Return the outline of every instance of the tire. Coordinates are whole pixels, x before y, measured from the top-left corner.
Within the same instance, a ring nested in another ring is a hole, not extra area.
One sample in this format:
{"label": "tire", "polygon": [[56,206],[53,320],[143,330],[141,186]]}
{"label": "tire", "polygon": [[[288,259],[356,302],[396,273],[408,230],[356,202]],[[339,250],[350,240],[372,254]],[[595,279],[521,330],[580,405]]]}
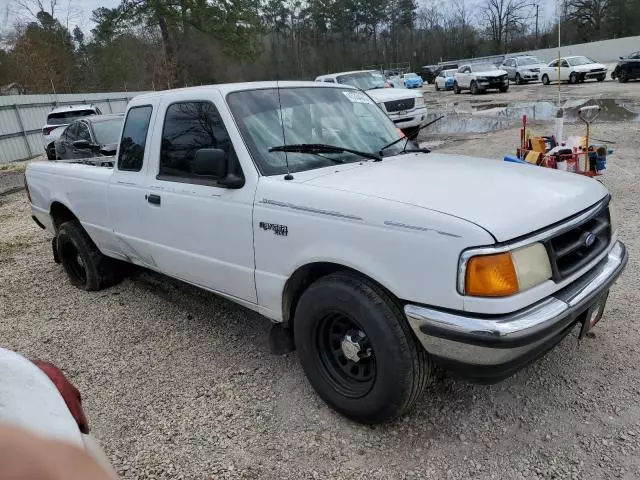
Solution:
{"label": "tire", "polygon": [[435,84],[435,89],[436,91],[440,91],[440,89],[436,81]]}
{"label": "tire", "polygon": [[55,147],[53,143],[52,143],[46,147],[46,155],[48,160],[55,160],[56,158],[56,154]]}
{"label": "tire", "polygon": [[472,95],[477,95],[480,93],[481,93],[479,88],[476,82],[474,81],[472,81],[470,85],[470,91]]}
{"label": "tire", "polygon": [[499,91],[502,93],[506,93],[509,89],[509,85],[505,85],[507,86],[503,86],[499,87]]}
{"label": "tire", "polygon": [[517,72],[515,78],[515,82],[517,85],[521,85],[525,83],[524,82],[522,79],[520,74],[518,73]]}
{"label": "tire", "polygon": [[[324,401],[341,414],[359,423],[374,424],[388,421],[401,415],[413,407],[432,377],[433,367],[428,354],[416,340],[398,304],[382,289],[372,282],[346,272],[338,272],[319,279],[303,293],[297,306],[294,319],[294,338],[301,364],[312,386]],[[350,350],[345,350],[345,345],[356,345]],[[357,359],[350,359],[349,354]]]}
{"label": "tire", "polygon": [[76,220],[63,223],[58,229],[56,246],[58,257],[64,268],[71,283],[78,288],[87,291],[94,291],[103,289],[118,283],[121,278],[118,272],[116,262],[101,253],[86,232]]}
{"label": "tire", "polygon": [[605,76],[601,76],[597,77],[597,82],[603,82],[605,80]]}
{"label": "tire", "polygon": [[621,83],[627,83],[629,79],[628,76],[629,75],[625,72],[623,71],[619,73],[618,78],[618,82]]}
{"label": "tire", "polygon": [[551,83],[550,82],[549,78],[547,74],[544,74],[541,79],[543,85],[547,86]]}
{"label": "tire", "polygon": [[576,73],[574,72],[572,72],[569,77],[569,82],[570,84],[574,84],[578,83],[578,78]]}
{"label": "tire", "polygon": [[454,94],[460,94],[461,92],[461,90],[457,82],[454,82],[453,88]]}

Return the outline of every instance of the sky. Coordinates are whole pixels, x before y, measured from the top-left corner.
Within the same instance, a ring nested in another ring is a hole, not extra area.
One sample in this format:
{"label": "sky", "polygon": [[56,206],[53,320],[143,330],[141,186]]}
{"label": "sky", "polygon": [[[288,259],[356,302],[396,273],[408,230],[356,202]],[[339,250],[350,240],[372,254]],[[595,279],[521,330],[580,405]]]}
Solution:
{"label": "sky", "polygon": [[[57,0],[56,15],[62,23],[66,23],[67,11],[71,12],[68,21],[70,30],[77,25],[84,31],[88,33],[94,25],[90,21],[92,11],[97,8],[102,7],[113,8],[119,4],[121,0]],[[20,8],[14,0],[0,0],[0,31],[11,26],[19,16],[17,13]],[[37,0],[20,0],[24,3],[37,4]],[[39,0],[46,6],[50,5],[50,0]]]}

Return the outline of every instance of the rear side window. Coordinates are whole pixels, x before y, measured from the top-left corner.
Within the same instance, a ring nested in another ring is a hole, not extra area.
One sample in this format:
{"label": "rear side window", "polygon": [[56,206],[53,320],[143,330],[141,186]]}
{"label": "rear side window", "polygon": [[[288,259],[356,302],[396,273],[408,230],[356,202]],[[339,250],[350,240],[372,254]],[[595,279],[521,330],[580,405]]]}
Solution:
{"label": "rear side window", "polygon": [[151,106],[132,107],[128,112],[126,117],[120,144],[118,160],[118,169],[128,171],[140,171],[142,167],[147,134],[152,110]]}
{"label": "rear side window", "polygon": [[163,129],[160,159],[159,175],[168,181],[172,177],[198,177],[192,170],[195,155],[197,150],[207,148],[212,148],[224,150],[226,154],[230,154],[231,144],[228,134],[216,108],[211,102],[199,101],[172,104],[167,109]]}
{"label": "rear side window", "polygon": [[62,125],[71,123],[74,120],[83,117],[93,115],[100,112],[96,110],[87,109],[89,110],[79,110],[65,111],[53,113],[50,113],[47,118],[47,125]]}

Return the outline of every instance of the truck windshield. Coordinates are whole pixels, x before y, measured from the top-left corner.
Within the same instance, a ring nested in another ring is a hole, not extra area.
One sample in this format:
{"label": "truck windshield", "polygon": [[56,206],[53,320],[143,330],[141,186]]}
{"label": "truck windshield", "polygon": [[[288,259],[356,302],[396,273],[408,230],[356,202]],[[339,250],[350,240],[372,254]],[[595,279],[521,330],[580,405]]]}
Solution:
{"label": "truck windshield", "polygon": [[385,88],[385,78],[381,73],[370,71],[372,72],[359,72],[348,74],[340,75],[336,77],[337,83],[350,85],[363,90],[368,90],[380,88]]}
{"label": "truck windshield", "polygon": [[[287,159],[291,173],[324,167],[341,163],[361,161],[363,157],[349,152],[312,154],[297,152],[269,152],[270,148],[284,145],[301,144],[321,144],[377,154],[381,147],[397,139],[400,134],[395,126],[372,100],[364,93],[353,89],[325,87],[286,88],[251,90],[230,93],[226,98],[245,142],[261,173],[265,175],[283,174],[287,172]],[[404,142],[400,142],[384,152],[387,156],[399,153],[404,146]]]}

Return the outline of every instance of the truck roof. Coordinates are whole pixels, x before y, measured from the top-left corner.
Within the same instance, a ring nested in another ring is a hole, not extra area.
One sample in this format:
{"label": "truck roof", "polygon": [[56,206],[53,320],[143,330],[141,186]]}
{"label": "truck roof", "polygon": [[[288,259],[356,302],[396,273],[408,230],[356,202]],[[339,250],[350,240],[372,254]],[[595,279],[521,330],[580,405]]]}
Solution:
{"label": "truck roof", "polygon": [[188,91],[196,93],[199,92],[205,93],[211,90],[216,90],[225,95],[231,92],[247,90],[267,89],[280,87],[281,88],[309,87],[320,88],[355,88],[348,85],[338,84],[320,83],[312,81],[262,81],[260,82],[253,82],[217,84],[202,86],[190,87],[161,91],[143,94],[135,97],[131,102],[139,103],[140,100],[168,95],[174,92],[183,92]]}

